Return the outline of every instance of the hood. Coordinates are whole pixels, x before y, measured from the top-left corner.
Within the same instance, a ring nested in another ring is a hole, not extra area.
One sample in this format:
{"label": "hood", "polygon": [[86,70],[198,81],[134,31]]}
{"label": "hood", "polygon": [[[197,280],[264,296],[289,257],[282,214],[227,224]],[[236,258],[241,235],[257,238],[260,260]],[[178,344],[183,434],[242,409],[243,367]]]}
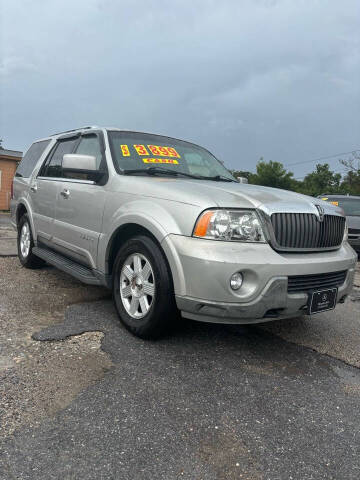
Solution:
{"label": "hood", "polygon": [[181,178],[138,176],[124,176],[118,175],[110,188],[121,192],[188,204],[196,206],[203,210],[214,207],[227,208],[243,208],[260,209],[268,213],[281,212],[301,212],[319,214],[315,205],[321,205],[325,213],[343,215],[342,209],[322,200],[289,191],[267,187],[231,182],[221,182]]}
{"label": "hood", "polygon": [[213,207],[232,208],[255,208],[273,212],[301,212],[318,213],[316,205],[321,205],[326,213],[335,214],[342,214],[342,209],[322,200],[285,190],[246,184],[177,178],[161,177],[152,177],[126,176],[129,192],[141,192],[142,195],[195,205],[205,209]]}

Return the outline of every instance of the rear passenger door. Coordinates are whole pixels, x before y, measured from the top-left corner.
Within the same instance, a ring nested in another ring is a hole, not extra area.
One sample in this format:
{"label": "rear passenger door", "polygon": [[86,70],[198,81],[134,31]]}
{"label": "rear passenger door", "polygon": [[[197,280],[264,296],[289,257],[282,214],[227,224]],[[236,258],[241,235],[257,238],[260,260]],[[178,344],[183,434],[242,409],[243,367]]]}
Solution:
{"label": "rear passenger door", "polygon": [[[16,223],[16,209],[20,200],[25,198],[29,202],[30,206],[29,212],[30,216],[30,221],[33,229],[34,225],[33,208],[32,202],[34,194],[36,190],[36,179],[37,167],[42,158],[46,156],[48,152],[48,148],[51,142],[51,138],[46,140],[41,140],[32,144],[25,154],[18,167],[15,174],[16,178],[13,185],[14,187],[14,197],[11,206],[13,219]],[[35,238],[36,236],[36,230],[33,231]]]}
{"label": "rear passenger door", "polygon": [[79,262],[89,267],[96,268],[97,250],[102,224],[102,220],[105,201],[105,191],[104,186],[107,180],[107,166],[105,157],[103,136],[102,132],[90,132],[82,135],[73,153],[88,155],[92,155],[96,157],[98,169],[105,172],[100,182],[96,182],[84,173],[71,173],[63,174],[57,196],[56,213],[53,242],[57,250]]}
{"label": "rear passenger door", "polygon": [[58,140],[39,172],[37,178],[33,180],[30,189],[30,194],[32,202],[33,216],[35,231],[38,239],[45,244],[52,246],[55,215],[56,202],[61,185],[62,167],[61,168],[63,155],[72,152],[79,141],[79,136],[74,137],[68,137]]}

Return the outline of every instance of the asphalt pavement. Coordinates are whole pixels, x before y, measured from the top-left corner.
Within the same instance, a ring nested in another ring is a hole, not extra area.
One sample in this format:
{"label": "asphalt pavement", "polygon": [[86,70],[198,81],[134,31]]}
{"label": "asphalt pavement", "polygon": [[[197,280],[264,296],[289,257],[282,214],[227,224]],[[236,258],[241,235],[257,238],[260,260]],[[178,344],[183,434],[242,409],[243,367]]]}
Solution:
{"label": "asphalt pavement", "polygon": [[16,258],[1,258],[0,263],[0,430],[4,426],[0,444],[0,480],[7,480],[83,480],[138,480],[167,479],[215,480],[240,479],[257,480],[360,479],[360,289],[356,288],[346,303],[335,310],[309,318],[297,319],[248,327],[227,326],[184,321],[174,326],[172,334],[156,342],[138,340],[121,327],[106,290],[82,285],[53,268],[30,271],[20,267]]}
{"label": "asphalt pavement", "polygon": [[145,342],[135,338],[119,326],[111,301],[106,301],[72,306],[67,309],[64,322],[47,328],[34,335],[35,339],[45,341],[57,340],[91,331],[105,332],[101,348],[109,354],[114,366],[101,380],[84,390],[69,406],[43,422],[36,428],[22,428],[2,443],[0,456],[4,479],[157,479],[325,479],[358,479],[360,475],[360,417],[358,413],[360,389],[360,377],[358,369],[303,347],[288,343],[255,327],[238,329],[215,325],[185,322],[169,337],[157,342]]}
{"label": "asphalt pavement", "polygon": [[0,212],[0,225],[10,225],[10,214],[6,212]]}
{"label": "asphalt pavement", "polygon": [[17,255],[16,235],[16,231],[11,227],[11,218],[9,214],[0,212],[0,257],[14,256]]}

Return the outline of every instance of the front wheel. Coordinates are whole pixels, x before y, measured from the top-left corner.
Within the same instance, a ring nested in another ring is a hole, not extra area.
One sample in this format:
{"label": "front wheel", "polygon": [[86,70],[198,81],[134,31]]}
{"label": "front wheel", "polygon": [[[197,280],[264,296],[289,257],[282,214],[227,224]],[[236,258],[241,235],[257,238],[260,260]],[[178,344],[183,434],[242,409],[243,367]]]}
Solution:
{"label": "front wheel", "polygon": [[140,235],[129,240],[120,248],[116,258],[113,271],[113,293],[115,304],[120,320],[125,327],[135,335],[142,338],[155,338],[163,334],[167,327],[175,323],[178,314],[175,302],[171,275],[163,253],[155,242],[148,237]]}

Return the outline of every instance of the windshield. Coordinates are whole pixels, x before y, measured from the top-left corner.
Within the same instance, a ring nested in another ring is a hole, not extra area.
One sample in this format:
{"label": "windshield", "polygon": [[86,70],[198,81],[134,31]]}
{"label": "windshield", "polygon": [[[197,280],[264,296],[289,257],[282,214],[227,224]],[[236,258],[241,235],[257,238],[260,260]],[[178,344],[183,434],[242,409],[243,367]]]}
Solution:
{"label": "windshield", "polygon": [[347,198],[335,197],[323,197],[322,199],[327,201],[337,206],[339,206],[343,209],[346,216],[360,216],[360,198],[358,199]]}
{"label": "windshield", "polygon": [[140,171],[150,167],[161,167],[160,171],[167,169],[173,172],[184,173],[198,177],[223,177],[232,181],[236,181],[231,174],[212,154],[203,148],[193,144],[184,141],[162,136],[133,132],[109,131],[108,133],[114,164],[119,174],[123,171],[131,171],[131,173],[136,173],[136,169]]}

